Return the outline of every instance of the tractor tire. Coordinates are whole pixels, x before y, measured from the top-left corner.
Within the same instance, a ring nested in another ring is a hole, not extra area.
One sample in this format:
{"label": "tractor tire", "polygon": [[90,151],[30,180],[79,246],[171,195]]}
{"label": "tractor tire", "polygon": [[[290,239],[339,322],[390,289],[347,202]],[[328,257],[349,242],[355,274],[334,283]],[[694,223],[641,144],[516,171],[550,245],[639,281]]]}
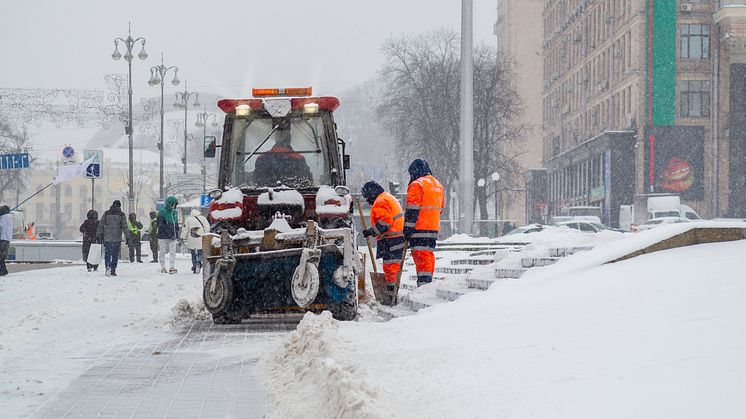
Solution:
{"label": "tractor tire", "polygon": [[241,319],[240,317],[224,315],[213,315],[213,320],[214,324],[220,325],[239,324],[241,323]]}
{"label": "tractor tire", "polygon": [[344,302],[330,305],[329,309],[332,314],[333,318],[340,321],[351,321],[355,319],[357,315],[358,307],[357,301],[351,302],[346,301]]}
{"label": "tractor tire", "polygon": [[228,309],[233,299],[233,293],[234,293],[232,281],[224,275],[220,275],[219,269],[217,269],[204,285],[203,290],[203,298],[206,309],[213,315],[213,318],[224,316],[224,312]]}

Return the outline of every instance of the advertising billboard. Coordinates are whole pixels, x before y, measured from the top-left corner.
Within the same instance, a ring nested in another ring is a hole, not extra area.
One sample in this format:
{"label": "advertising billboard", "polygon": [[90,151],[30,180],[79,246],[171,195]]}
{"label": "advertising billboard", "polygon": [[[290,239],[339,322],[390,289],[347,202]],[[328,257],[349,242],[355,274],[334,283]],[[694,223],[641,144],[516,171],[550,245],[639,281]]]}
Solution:
{"label": "advertising billboard", "polygon": [[[654,126],[646,131],[645,151],[646,171],[646,190],[650,190],[650,171],[653,170],[654,191],[658,193],[666,192],[679,194],[682,199],[697,200],[704,199],[704,126]],[[650,161],[651,149],[652,145],[653,165]]]}

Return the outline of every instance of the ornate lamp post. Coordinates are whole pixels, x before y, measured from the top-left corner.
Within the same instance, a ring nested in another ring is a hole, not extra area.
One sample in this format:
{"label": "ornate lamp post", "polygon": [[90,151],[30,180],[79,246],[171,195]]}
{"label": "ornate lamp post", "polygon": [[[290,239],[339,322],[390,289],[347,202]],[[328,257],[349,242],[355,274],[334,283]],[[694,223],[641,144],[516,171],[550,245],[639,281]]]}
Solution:
{"label": "ornate lamp post", "polygon": [[114,39],[115,49],[111,56],[115,60],[119,60],[122,56],[118,49],[120,41],[124,45],[125,49],[124,59],[128,62],[128,114],[127,123],[125,130],[128,137],[129,161],[129,188],[128,192],[129,212],[135,212],[134,203],[134,187],[133,164],[133,143],[132,112],[132,63],[133,57],[132,50],[136,44],[141,43],[141,50],[138,55],[141,60],[145,60],[148,56],[144,48],[146,42],[145,38],[140,37],[133,39],[131,35],[131,26],[128,26],[128,35],[126,39],[119,37]]}
{"label": "ornate lamp post", "polygon": [[161,64],[150,68],[151,75],[148,84],[152,86],[161,85],[160,116],[160,135],[158,147],[160,155],[160,167],[159,190],[159,198],[164,200],[164,116],[164,80],[167,73],[171,70],[175,73],[171,83],[175,86],[179,85],[180,81],[178,78],[178,67],[174,66],[166,67],[163,63],[163,53],[161,53]]}
{"label": "ornate lamp post", "polygon": [[[207,123],[210,118],[212,118],[212,125],[213,129],[218,128],[217,115],[214,113],[206,112],[206,108],[203,108],[203,112],[197,112],[195,126],[203,128],[203,143],[206,136],[207,138]],[[206,163],[203,152],[203,162],[201,170],[202,178],[202,194],[206,194]]]}
{"label": "ornate lamp post", "polygon": [[194,97],[194,101],[193,106],[196,108],[201,106],[198,100],[199,93],[195,92],[189,92],[187,89],[187,83],[185,80],[185,88],[183,92],[177,92],[174,107],[179,108],[183,108],[185,113],[184,118],[184,142],[183,173],[187,174],[188,135],[187,122],[189,105],[188,107],[190,98]]}

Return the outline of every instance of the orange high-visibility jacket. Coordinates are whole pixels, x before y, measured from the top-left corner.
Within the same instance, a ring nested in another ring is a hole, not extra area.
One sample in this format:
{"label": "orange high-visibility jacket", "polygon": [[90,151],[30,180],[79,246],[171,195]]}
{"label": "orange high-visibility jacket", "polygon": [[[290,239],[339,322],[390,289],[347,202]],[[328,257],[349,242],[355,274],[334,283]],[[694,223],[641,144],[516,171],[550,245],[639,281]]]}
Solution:
{"label": "orange high-visibility jacket", "polygon": [[405,226],[412,227],[417,231],[431,231],[438,232],[440,227],[440,217],[441,211],[444,207],[444,189],[440,182],[431,175],[427,175],[417,179],[409,184],[407,195],[407,210],[418,210],[418,214],[415,224],[411,225],[410,219]]}
{"label": "orange high-visibility jacket", "polygon": [[370,222],[371,226],[376,233],[376,238],[389,238],[402,236],[404,224],[404,215],[400,203],[394,196],[384,190],[376,199],[371,209],[370,218]]}

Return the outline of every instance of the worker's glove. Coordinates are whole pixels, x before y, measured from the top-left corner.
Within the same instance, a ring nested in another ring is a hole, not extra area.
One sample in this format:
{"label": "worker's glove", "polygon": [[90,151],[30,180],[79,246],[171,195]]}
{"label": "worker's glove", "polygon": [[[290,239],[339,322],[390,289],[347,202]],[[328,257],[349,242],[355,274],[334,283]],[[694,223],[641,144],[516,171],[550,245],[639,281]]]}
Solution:
{"label": "worker's glove", "polygon": [[362,233],[365,238],[373,236],[375,236],[375,231],[371,228],[370,228],[362,231]]}

